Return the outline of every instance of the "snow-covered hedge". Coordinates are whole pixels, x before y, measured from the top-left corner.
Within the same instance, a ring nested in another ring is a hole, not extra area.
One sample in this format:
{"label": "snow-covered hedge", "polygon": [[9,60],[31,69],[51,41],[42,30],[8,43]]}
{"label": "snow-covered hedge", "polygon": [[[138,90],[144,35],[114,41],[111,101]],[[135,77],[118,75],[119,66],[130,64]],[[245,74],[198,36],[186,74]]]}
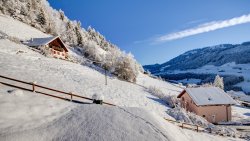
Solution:
{"label": "snow-covered hedge", "polygon": [[177,108],[169,109],[167,112],[167,113],[178,121],[184,122],[192,124],[194,124],[202,126],[208,127],[208,126],[210,123],[205,119],[193,113],[189,112],[188,112],[184,109],[180,107],[175,107]]}

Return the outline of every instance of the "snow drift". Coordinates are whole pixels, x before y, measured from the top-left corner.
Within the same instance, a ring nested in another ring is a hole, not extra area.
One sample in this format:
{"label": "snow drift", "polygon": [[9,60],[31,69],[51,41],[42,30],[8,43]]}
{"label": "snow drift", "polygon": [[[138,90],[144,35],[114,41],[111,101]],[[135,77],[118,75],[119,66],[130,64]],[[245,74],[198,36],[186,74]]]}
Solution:
{"label": "snow drift", "polygon": [[30,130],[5,134],[0,135],[0,138],[11,141],[12,140],[38,140],[59,140],[76,141],[80,140],[89,141],[97,140],[114,141],[123,141],[127,140],[132,141],[170,141],[174,140],[178,141],[189,140],[193,140],[186,135],[177,127],[170,123],[163,121],[163,119],[146,111],[142,110],[138,108],[125,108],[105,106],[93,105],[82,105],[72,110],[63,116],[47,124],[45,124],[37,128]]}

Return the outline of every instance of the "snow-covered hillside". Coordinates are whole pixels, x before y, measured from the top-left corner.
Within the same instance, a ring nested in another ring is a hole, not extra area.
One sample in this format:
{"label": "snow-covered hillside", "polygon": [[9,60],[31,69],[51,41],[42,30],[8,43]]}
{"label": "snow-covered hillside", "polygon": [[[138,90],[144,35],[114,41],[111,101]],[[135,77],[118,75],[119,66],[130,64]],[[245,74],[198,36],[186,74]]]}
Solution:
{"label": "snow-covered hillside", "polygon": [[[177,80],[182,83],[206,83],[211,82],[212,78],[213,77],[218,74],[224,76],[229,76],[224,80],[226,90],[237,90],[237,91],[241,90],[246,93],[250,93],[250,60],[249,56],[250,48],[250,42],[244,42],[246,43],[231,45],[233,44],[225,44],[214,46],[197,49],[192,50],[182,54],[178,56],[163,64],[149,65],[144,66],[144,70],[149,70],[152,74],[160,76],[169,80]],[[234,81],[233,79],[239,79]],[[206,76],[202,75],[205,74]]]}
{"label": "snow-covered hillside", "polygon": [[[7,16],[0,14],[0,31],[0,35],[5,35],[7,34],[8,36],[15,37],[21,40],[28,40],[32,38],[36,38],[49,37],[50,35],[44,33],[26,24],[16,20],[14,20],[8,16]],[[28,31],[30,32],[27,32]]]}
{"label": "snow-covered hillside", "polygon": [[191,69],[183,71],[177,70],[171,72],[172,74],[187,73],[193,73],[200,74],[204,73],[211,74],[228,75],[242,76],[244,77],[244,81],[240,83],[236,84],[236,86],[240,86],[245,92],[250,92],[250,64],[237,64],[234,62],[230,63],[228,63],[221,66],[208,65],[195,69]]}
{"label": "snow-covered hillside", "polygon": [[[182,129],[173,124],[164,121],[162,117],[171,118],[166,112],[169,107],[163,101],[149,93],[145,87],[154,86],[159,88],[166,93],[173,95],[178,94],[181,88],[166,82],[151,78],[141,73],[138,78],[138,84],[122,81],[112,76],[108,76],[108,85],[105,85],[105,78],[102,72],[83,65],[52,58],[48,58],[32,50],[26,46],[4,38],[0,38],[0,74],[29,82],[36,82],[41,85],[46,86],[68,92],[72,92],[84,96],[90,97],[94,94],[103,94],[105,101],[118,105],[120,107],[115,107],[101,106],[85,104],[81,105],[74,103],[60,100],[30,92],[15,89],[4,85],[0,85],[0,140],[80,140],[84,139],[89,140],[182,140],[231,140],[231,138],[221,137]],[[10,18],[8,25],[16,26],[25,30],[29,37],[35,36],[43,33],[30,27]],[[8,29],[11,31],[5,31],[5,34],[17,37],[21,37],[22,32],[13,32],[16,30]],[[4,26],[0,26],[0,30],[3,31]],[[6,82],[7,80],[1,78],[0,80]]]}

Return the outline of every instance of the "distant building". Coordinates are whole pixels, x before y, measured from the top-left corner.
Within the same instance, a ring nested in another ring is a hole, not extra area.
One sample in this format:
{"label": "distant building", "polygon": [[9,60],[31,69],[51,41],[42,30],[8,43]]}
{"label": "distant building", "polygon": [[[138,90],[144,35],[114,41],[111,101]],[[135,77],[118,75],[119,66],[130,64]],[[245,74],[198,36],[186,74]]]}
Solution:
{"label": "distant building", "polygon": [[237,103],[226,93],[221,89],[216,87],[199,87],[195,88],[187,88],[183,91],[176,97],[181,98],[181,107],[185,108],[187,111],[192,112],[204,118],[208,121],[212,123],[217,123],[223,121],[230,121],[231,119],[231,105],[233,105]]}
{"label": "distant building", "polygon": [[56,58],[67,59],[68,55],[68,50],[66,46],[60,38],[59,36],[55,36],[57,37],[52,37],[38,38],[34,38],[23,43],[31,47],[36,47],[34,48],[40,49],[44,51],[44,53],[49,54],[54,57]]}

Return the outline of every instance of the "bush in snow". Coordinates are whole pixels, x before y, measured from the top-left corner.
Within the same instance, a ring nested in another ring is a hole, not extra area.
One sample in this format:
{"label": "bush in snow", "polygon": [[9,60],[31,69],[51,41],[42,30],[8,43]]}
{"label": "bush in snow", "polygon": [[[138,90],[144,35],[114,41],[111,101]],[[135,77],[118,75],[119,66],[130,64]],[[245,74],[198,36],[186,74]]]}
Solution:
{"label": "bush in snow", "polygon": [[47,57],[53,57],[53,53],[52,55],[51,50],[50,52],[48,47],[44,47],[42,46],[37,48],[43,53],[41,54],[45,55]]}
{"label": "bush in snow", "polygon": [[169,109],[167,112],[167,113],[178,121],[184,122],[192,124],[194,124],[202,126],[208,127],[208,126],[210,123],[205,119],[193,113],[189,112],[188,112],[183,108],[179,107],[175,107],[177,108]]}
{"label": "bush in snow", "polygon": [[9,40],[18,44],[21,44],[20,40],[18,38],[10,36],[7,36],[7,40],[8,38]]}
{"label": "bush in snow", "polygon": [[206,84],[202,84],[201,87],[210,87],[214,85],[211,83],[204,83]]}
{"label": "bush in snow", "polygon": [[216,126],[212,124],[209,124],[208,128],[207,126],[207,129],[209,132],[225,136],[236,137],[239,135],[238,131],[234,128],[220,126]]}
{"label": "bush in snow", "polygon": [[133,54],[129,54],[127,55],[123,54],[122,56],[118,57],[117,56],[118,60],[115,63],[114,71],[113,73],[117,75],[119,78],[132,82],[136,82],[136,78],[139,72],[139,68],[138,65],[134,59],[132,55]]}
{"label": "bush in snow", "polygon": [[147,88],[148,92],[164,101],[171,107],[172,107],[172,108],[177,106],[177,104],[178,106],[180,102],[179,100],[176,96],[172,95],[169,95],[164,93],[158,88],[151,86]]}
{"label": "bush in snow", "polygon": [[90,41],[85,45],[84,50],[85,56],[86,56],[90,59],[96,62],[102,62],[104,59],[104,53],[102,52],[101,51],[100,47],[96,45],[98,44],[94,43],[96,42]]}

